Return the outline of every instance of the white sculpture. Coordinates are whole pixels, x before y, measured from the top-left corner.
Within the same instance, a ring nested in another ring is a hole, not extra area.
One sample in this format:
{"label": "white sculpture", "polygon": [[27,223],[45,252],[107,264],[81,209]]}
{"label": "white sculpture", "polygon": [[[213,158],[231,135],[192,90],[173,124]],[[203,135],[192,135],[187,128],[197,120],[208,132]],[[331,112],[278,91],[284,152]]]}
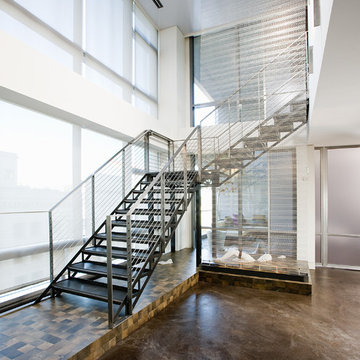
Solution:
{"label": "white sculpture", "polygon": [[264,255],[260,256],[261,257],[256,260],[259,262],[265,262],[270,261],[272,260],[272,256],[269,254],[262,254]]}

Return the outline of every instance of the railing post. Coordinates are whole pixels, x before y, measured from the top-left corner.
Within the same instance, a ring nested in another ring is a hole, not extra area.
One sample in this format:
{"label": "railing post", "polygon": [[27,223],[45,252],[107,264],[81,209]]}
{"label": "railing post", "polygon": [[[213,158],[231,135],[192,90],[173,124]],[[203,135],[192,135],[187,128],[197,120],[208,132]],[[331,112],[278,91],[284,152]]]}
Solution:
{"label": "railing post", "polygon": [[202,145],[201,132],[201,128],[199,125],[198,130],[197,136],[198,154],[198,177],[200,183],[202,179]]}
{"label": "railing post", "polygon": [[126,314],[131,316],[132,312],[132,259],[132,248],[131,243],[132,245],[131,232],[131,215],[127,214],[126,218],[126,222],[127,244],[127,293],[126,310]]}
{"label": "railing post", "polygon": [[[174,156],[175,151],[174,148],[174,140],[171,145],[171,149],[172,153],[171,156]],[[172,166],[173,171],[175,171],[175,159],[173,159]],[[169,168],[170,170],[170,167]]]}
{"label": "railing post", "polygon": [[106,216],[106,233],[107,255],[107,281],[108,303],[108,324],[109,330],[113,328],[114,319],[113,304],[113,294],[112,271],[112,216]]}
{"label": "railing post", "polygon": [[170,160],[171,156],[171,141],[168,141],[168,162]]}
{"label": "railing post", "polygon": [[126,153],[124,152],[127,150],[123,150],[122,155],[122,198],[125,198],[126,190],[126,185],[125,181],[126,173],[125,167],[126,157],[125,158]]}
{"label": "railing post", "polygon": [[[91,197],[92,215],[92,234],[96,233],[95,232],[95,195],[95,175],[92,175],[91,180]],[[93,245],[95,245],[95,238],[93,241]]]}
{"label": "railing post", "polygon": [[[49,227],[49,273],[50,282],[51,284],[54,279],[54,258],[53,239],[53,230],[52,215],[52,211],[49,211],[48,213]],[[51,291],[51,297],[54,297],[54,293],[52,288]]]}
{"label": "railing post", "polygon": [[161,247],[161,251],[164,252],[165,252],[165,175],[164,172],[161,176],[161,243],[162,241]]}
{"label": "railing post", "polygon": [[186,210],[188,201],[187,192],[187,145],[185,142],[183,149],[183,156],[184,174],[184,211]]}
{"label": "railing post", "polygon": [[149,135],[147,132],[144,137],[144,160],[145,172],[148,173],[149,171]]}

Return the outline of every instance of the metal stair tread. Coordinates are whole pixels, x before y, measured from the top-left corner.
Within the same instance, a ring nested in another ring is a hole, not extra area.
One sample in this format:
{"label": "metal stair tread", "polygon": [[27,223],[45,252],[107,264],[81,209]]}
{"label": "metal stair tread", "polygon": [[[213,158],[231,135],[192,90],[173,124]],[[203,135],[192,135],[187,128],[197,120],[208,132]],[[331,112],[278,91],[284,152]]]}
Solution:
{"label": "metal stair tread", "polygon": [[[161,214],[161,209],[138,209],[133,212],[133,215],[145,215],[143,216],[151,215],[160,216]],[[120,210],[116,210],[115,213],[121,215],[125,215],[127,214],[129,210],[127,209],[118,209]],[[171,216],[173,215],[175,210],[166,210],[165,213],[166,216]],[[185,211],[177,209],[179,210],[175,211],[179,214],[183,213]]]}
{"label": "metal stair tread", "polygon": [[[62,291],[73,294],[87,297],[102,301],[107,301],[107,285],[103,283],[96,282],[91,280],[87,280],[76,278],[67,278],[69,279],[59,281],[53,285],[53,288]],[[114,303],[119,304],[123,302],[127,295],[127,288],[115,285],[114,284],[113,289],[114,298],[113,299]],[[137,293],[133,291],[133,296]]]}
{"label": "metal stair tread", "polygon": [[[132,220],[131,222],[131,226],[132,228],[145,229],[160,229],[161,227],[161,222],[159,221],[153,221],[149,222],[148,220]],[[112,221],[112,223],[114,226],[125,227],[128,225],[127,224],[126,220],[116,220]]]}
{"label": "metal stair tread", "polygon": [[[145,198],[141,201],[144,202],[151,202],[155,204],[161,204],[161,199],[147,199]],[[171,202],[169,201],[164,204],[167,205],[174,203],[179,203],[183,200],[181,199],[172,199]],[[130,203],[136,203],[137,199],[127,199],[123,201],[125,202]],[[171,200],[169,199],[168,199],[166,200]]]}
{"label": "metal stair tread", "polygon": [[[180,194],[184,192],[184,189],[179,188],[173,189],[166,188],[165,190],[165,194],[167,194],[180,193]],[[146,188],[142,189],[133,190],[133,193],[138,194],[140,194],[146,191]],[[161,189],[152,189],[148,192],[151,193],[160,193],[161,191]],[[188,191],[194,191],[193,189],[189,189]]]}
{"label": "metal stair tread", "polygon": [[[100,245],[100,246],[89,247],[84,249],[83,253],[91,255],[107,257],[107,250],[106,246],[104,246]],[[122,250],[122,248],[113,248],[112,251],[112,255],[114,258],[127,259],[127,251],[126,249]],[[146,259],[148,255],[148,250],[140,250],[138,251],[133,251],[132,256],[134,258]],[[155,251],[155,255],[160,253],[156,252]]]}
{"label": "metal stair tread", "polygon": [[[138,237],[132,237],[132,243],[152,244],[159,240],[161,236],[153,235],[150,239],[146,239],[144,236],[140,238]],[[126,233],[118,232],[112,232],[112,240],[115,241],[126,242],[127,240],[127,235]],[[105,240],[107,239],[107,234],[105,233],[100,233],[95,236],[96,239]],[[147,234],[142,234],[145,235]]]}
{"label": "metal stair tread", "polygon": [[[88,274],[99,275],[107,277],[107,264],[105,263],[89,261],[82,261],[70,265],[68,268],[69,270]],[[127,270],[125,266],[120,267],[116,265],[112,265],[112,270],[113,278],[122,279],[127,279]],[[132,274],[133,278],[139,272],[137,271],[133,271]],[[147,274],[144,272],[144,276]]]}

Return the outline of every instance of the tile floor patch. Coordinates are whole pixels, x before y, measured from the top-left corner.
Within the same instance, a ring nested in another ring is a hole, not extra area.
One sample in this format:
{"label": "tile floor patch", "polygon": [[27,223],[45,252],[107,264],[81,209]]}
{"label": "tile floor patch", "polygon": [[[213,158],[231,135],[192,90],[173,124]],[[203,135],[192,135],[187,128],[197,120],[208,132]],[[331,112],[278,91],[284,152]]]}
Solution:
{"label": "tile floor patch", "polygon": [[[65,294],[55,299],[48,299],[36,305],[29,306],[17,311],[0,316],[0,360],[8,359],[25,360],[53,360],[68,359],[90,344],[108,333],[107,322],[107,304],[100,302],[71,295]],[[164,259],[172,258],[175,264],[156,268],[134,310],[138,312],[191,276],[196,272],[195,261],[195,251],[188,249],[163,256]],[[140,324],[148,316],[148,312],[143,312],[133,319]],[[116,339],[122,338],[117,334]]]}

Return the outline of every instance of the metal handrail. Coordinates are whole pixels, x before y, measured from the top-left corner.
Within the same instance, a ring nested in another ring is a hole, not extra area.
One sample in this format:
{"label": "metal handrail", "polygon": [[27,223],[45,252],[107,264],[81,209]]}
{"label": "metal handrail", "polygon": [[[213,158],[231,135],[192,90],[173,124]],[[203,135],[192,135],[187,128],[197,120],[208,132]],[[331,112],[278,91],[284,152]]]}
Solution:
{"label": "metal handrail", "polygon": [[22,214],[27,214],[44,213],[48,213],[48,210],[33,210],[31,211],[18,211],[4,212],[0,212],[0,215],[5,215]]}
{"label": "metal handrail", "polygon": [[147,187],[145,191],[140,195],[138,199],[130,208],[127,214],[127,216],[131,216],[133,213],[136,207],[140,205],[143,199],[147,196],[149,192],[159,180],[162,175],[174,160],[186,144],[186,143],[195,133],[199,128],[201,126],[196,126],[193,130],[184,141],[174,154],[163,167],[161,170],[153,180]]}

